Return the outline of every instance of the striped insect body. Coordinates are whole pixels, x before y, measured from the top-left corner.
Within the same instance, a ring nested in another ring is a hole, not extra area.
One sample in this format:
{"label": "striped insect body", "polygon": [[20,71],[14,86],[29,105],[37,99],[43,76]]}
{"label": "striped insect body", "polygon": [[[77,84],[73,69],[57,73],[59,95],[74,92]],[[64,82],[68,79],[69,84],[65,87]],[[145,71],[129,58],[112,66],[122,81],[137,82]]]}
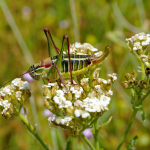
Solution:
{"label": "striped insect body", "polygon": [[[61,50],[58,48],[56,46],[53,40],[50,32],[49,29],[45,28],[44,27],[44,31],[47,38],[48,43],[48,47],[49,57],[33,65],[31,65],[28,71],[23,74],[29,73],[32,78],[39,81],[40,77],[44,80],[43,81],[47,80],[49,82],[54,82],[59,79],[60,79],[62,84],[65,86],[63,79],[68,78],[72,79],[71,80],[71,84],[73,84],[73,77],[84,74],[86,71],[91,69],[100,64],[108,55],[110,51],[110,47],[108,46],[106,46],[104,52],[99,56],[95,56],[94,54],[90,55],[79,54],[75,54],[73,50],[74,49],[75,49],[72,44],[70,49],[69,44],[69,39],[67,35],[64,35],[63,38]],[[64,53],[65,45],[67,45],[67,48],[68,54],[66,54]],[[80,44],[75,44],[77,43],[73,44],[77,47],[79,47]],[[70,54],[70,51],[71,49],[72,54]],[[95,52],[95,48],[91,47],[93,48]],[[88,45],[86,42],[86,46]],[[6,85],[8,83],[7,81]],[[20,75],[21,76],[24,74]]]}

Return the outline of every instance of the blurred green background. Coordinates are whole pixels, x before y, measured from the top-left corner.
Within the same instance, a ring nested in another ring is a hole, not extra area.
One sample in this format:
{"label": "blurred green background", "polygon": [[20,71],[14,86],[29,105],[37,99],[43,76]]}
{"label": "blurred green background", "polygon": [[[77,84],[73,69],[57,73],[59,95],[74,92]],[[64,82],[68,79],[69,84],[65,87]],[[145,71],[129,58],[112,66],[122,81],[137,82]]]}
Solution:
{"label": "blurred green background", "polygon": [[[132,108],[130,102],[130,92],[122,87],[121,82],[125,80],[124,76],[127,72],[131,73],[133,69],[137,70],[139,63],[137,59],[133,55],[128,52],[125,39],[130,37],[136,33],[143,32],[149,32],[150,24],[150,1],[134,0],[100,0],[77,0],[73,2],[73,0],[42,0],[33,1],[33,0],[16,1],[8,0],[0,0],[0,86],[11,79],[21,74],[28,69],[30,65],[43,59],[48,57],[47,42],[43,29],[45,27],[50,29],[56,45],[60,48],[63,35],[67,33],[71,44],[77,41],[82,43],[87,42],[98,48],[100,50],[104,50],[105,45],[109,45],[112,49],[111,53],[102,65],[101,77],[107,79],[107,73],[117,73],[118,78],[113,87],[114,94],[111,101],[108,112],[104,113],[99,122],[105,122],[110,116],[114,116],[111,122],[107,127],[100,130],[99,135],[100,146],[107,150],[111,150],[116,149],[125,130],[128,122],[132,113]],[[49,128],[47,120],[43,115],[44,105],[44,99],[41,93],[41,82],[36,82],[36,81],[31,84],[32,93],[35,97],[30,100],[26,101],[25,105],[29,111],[28,118],[32,125],[37,124],[38,131],[44,141],[50,145],[55,150],[63,150],[65,147],[67,137],[70,132],[57,129]],[[0,150],[27,150],[34,149],[39,150],[43,149],[40,145],[30,134],[22,122],[16,117],[11,117],[8,121],[1,116],[0,117]],[[126,149],[126,146],[135,135],[139,136],[136,148],[138,150],[146,150],[150,149],[150,102],[148,97],[144,102],[143,105],[146,115],[146,119],[143,123],[140,114],[138,114],[124,143],[121,149]],[[77,150],[88,149],[86,143],[80,138],[74,138],[72,145],[72,150]],[[90,138],[91,142],[93,142],[93,138]]]}

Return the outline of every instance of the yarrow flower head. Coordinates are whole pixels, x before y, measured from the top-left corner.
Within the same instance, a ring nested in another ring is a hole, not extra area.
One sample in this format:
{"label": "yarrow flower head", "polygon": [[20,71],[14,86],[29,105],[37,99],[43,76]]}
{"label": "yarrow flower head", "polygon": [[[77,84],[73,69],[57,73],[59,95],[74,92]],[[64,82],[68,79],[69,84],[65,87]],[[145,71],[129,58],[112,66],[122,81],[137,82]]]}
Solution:
{"label": "yarrow flower head", "polygon": [[146,68],[150,68],[150,34],[142,33],[138,33],[140,34],[135,34],[135,36],[130,37],[132,38],[127,38],[126,40],[129,51],[133,53],[135,55],[141,59],[144,64]]}
{"label": "yarrow flower head", "polygon": [[86,54],[90,55],[96,52],[98,52],[98,49],[93,47],[91,44],[87,43],[83,43],[83,44],[77,42],[71,45],[70,46],[70,53],[73,54]]}
{"label": "yarrow flower head", "polygon": [[60,86],[57,82],[53,83],[48,83],[48,85],[43,85],[42,89],[44,97],[45,97],[45,107],[50,110],[53,114],[53,116],[48,118],[48,122],[49,121],[51,125],[60,126],[65,129],[81,129],[83,124],[90,125],[94,118],[101,116],[104,112],[108,110],[108,103],[109,105],[111,99],[110,97],[113,93],[111,90],[112,83],[117,79],[115,75],[115,74],[110,75],[109,73],[109,78],[106,80],[99,78],[92,78],[94,79],[87,78],[82,78],[79,84],[79,86],[74,80],[74,84],[72,86],[69,80],[64,80],[66,87],[64,87],[62,83]]}
{"label": "yarrow flower head", "polygon": [[26,80],[25,82],[20,79],[21,78],[17,78],[12,81],[11,85],[7,85],[6,87],[0,89],[0,109],[2,116],[4,116],[6,118],[10,118],[12,115],[17,113],[19,107],[20,109],[21,107],[24,103],[27,98],[29,98],[31,94],[30,89],[29,83]]}

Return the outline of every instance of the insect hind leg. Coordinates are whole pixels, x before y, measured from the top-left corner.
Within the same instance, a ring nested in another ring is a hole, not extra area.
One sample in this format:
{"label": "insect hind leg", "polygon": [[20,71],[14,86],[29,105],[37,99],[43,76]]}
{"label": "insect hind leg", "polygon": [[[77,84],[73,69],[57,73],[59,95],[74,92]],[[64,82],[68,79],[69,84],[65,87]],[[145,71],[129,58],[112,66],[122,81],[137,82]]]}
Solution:
{"label": "insect hind leg", "polygon": [[[48,43],[48,47],[49,57],[51,57],[59,54],[60,53],[60,49],[56,47],[55,43],[54,42],[51,34],[48,28],[44,28],[44,31],[47,38]],[[52,51],[52,47],[56,50],[54,51],[53,49]]]}
{"label": "insect hind leg", "polygon": [[68,89],[65,84],[63,80],[57,67],[56,64],[53,64],[53,65],[56,69],[60,79],[65,88],[68,90]]}
{"label": "insect hind leg", "polygon": [[[73,84],[72,70],[71,67],[70,52],[69,43],[69,37],[67,35],[63,35],[65,36],[62,38],[67,40],[67,47],[68,53],[69,67],[71,80],[71,84]],[[63,39],[63,41],[64,41],[64,40]]]}

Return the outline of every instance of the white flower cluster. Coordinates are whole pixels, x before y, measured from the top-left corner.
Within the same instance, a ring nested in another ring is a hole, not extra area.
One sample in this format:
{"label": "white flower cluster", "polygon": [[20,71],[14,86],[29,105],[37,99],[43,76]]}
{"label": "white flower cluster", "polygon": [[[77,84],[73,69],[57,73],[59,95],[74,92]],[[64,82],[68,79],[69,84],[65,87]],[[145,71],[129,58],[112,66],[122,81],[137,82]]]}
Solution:
{"label": "white flower cluster", "polygon": [[108,74],[108,75],[112,81],[118,80],[117,79],[116,73],[112,73],[114,74]]}
{"label": "white flower cluster", "polygon": [[71,45],[70,46],[70,53],[73,54],[86,54],[90,55],[93,54],[93,53],[98,51],[98,49],[93,47],[91,44],[87,43],[83,43],[83,44],[77,42]]}
{"label": "white flower cluster", "polygon": [[139,56],[146,67],[146,68],[150,68],[150,34],[142,33],[138,33],[140,34],[135,34],[135,36],[133,36],[130,38],[128,38],[126,39],[127,45],[131,53],[132,52],[134,55],[135,53]]}
{"label": "white flower cluster", "polygon": [[31,95],[30,91],[30,87],[28,82],[21,81],[21,79],[19,78],[17,78],[13,80],[11,85],[7,85],[7,86],[1,89],[0,90],[0,107],[1,113],[4,117],[9,118],[10,118],[13,113],[15,113],[16,109],[16,105],[18,102],[21,106],[27,98]]}
{"label": "white flower cluster", "polygon": [[1,100],[0,98],[0,109],[3,111],[0,113],[8,118],[11,116],[9,115],[13,113],[13,108],[12,104],[7,101],[9,100]]}
{"label": "white flower cluster", "polygon": [[12,85],[14,85],[14,86],[19,88],[19,90],[26,90],[24,89],[30,90],[30,84],[26,81],[21,81],[21,78],[17,78],[12,81]]}
{"label": "white flower cluster", "polygon": [[73,106],[72,105],[71,101],[66,100],[66,98],[64,96],[64,92],[61,90],[57,90],[56,93],[57,93],[56,96],[55,95],[53,99],[55,103],[59,105],[59,108],[68,108],[69,106]]}
{"label": "white flower cluster", "polygon": [[63,117],[65,118],[59,117],[58,117],[54,114],[53,116],[48,118],[49,123],[50,122],[54,122],[55,124],[55,121],[57,125],[58,124],[59,126],[59,124],[63,126],[64,125],[65,126],[69,126],[70,122],[72,119],[71,117],[67,116]]}
{"label": "white flower cluster", "polygon": [[[50,84],[42,86],[43,94],[45,97],[45,104],[46,108],[50,110],[54,115],[48,119],[49,122],[61,127],[65,128],[65,126],[73,128],[75,124],[78,124],[75,122],[80,122],[82,121],[87,123],[88,124],[92,118],[97,117],[103,114],[103,112],[108,110],[108,107],[107,107],[110,102],[111,98],[109,97],[114,93],[109,89],[111,89],[112,83],[117,79],[116,74],[108,74],[109,78],[110,79],[106,80],[99,78],[93,78],[90,86],[90,80],[89,78],[85,78],[81,79],[80,86],[75,83],[72,86],[69,80],[64,80],[66,87],[65,87],[61,84],[63,86],[58,86],[57,83],[48,83]],[[68,89],[65,88],[67,87]]]}

